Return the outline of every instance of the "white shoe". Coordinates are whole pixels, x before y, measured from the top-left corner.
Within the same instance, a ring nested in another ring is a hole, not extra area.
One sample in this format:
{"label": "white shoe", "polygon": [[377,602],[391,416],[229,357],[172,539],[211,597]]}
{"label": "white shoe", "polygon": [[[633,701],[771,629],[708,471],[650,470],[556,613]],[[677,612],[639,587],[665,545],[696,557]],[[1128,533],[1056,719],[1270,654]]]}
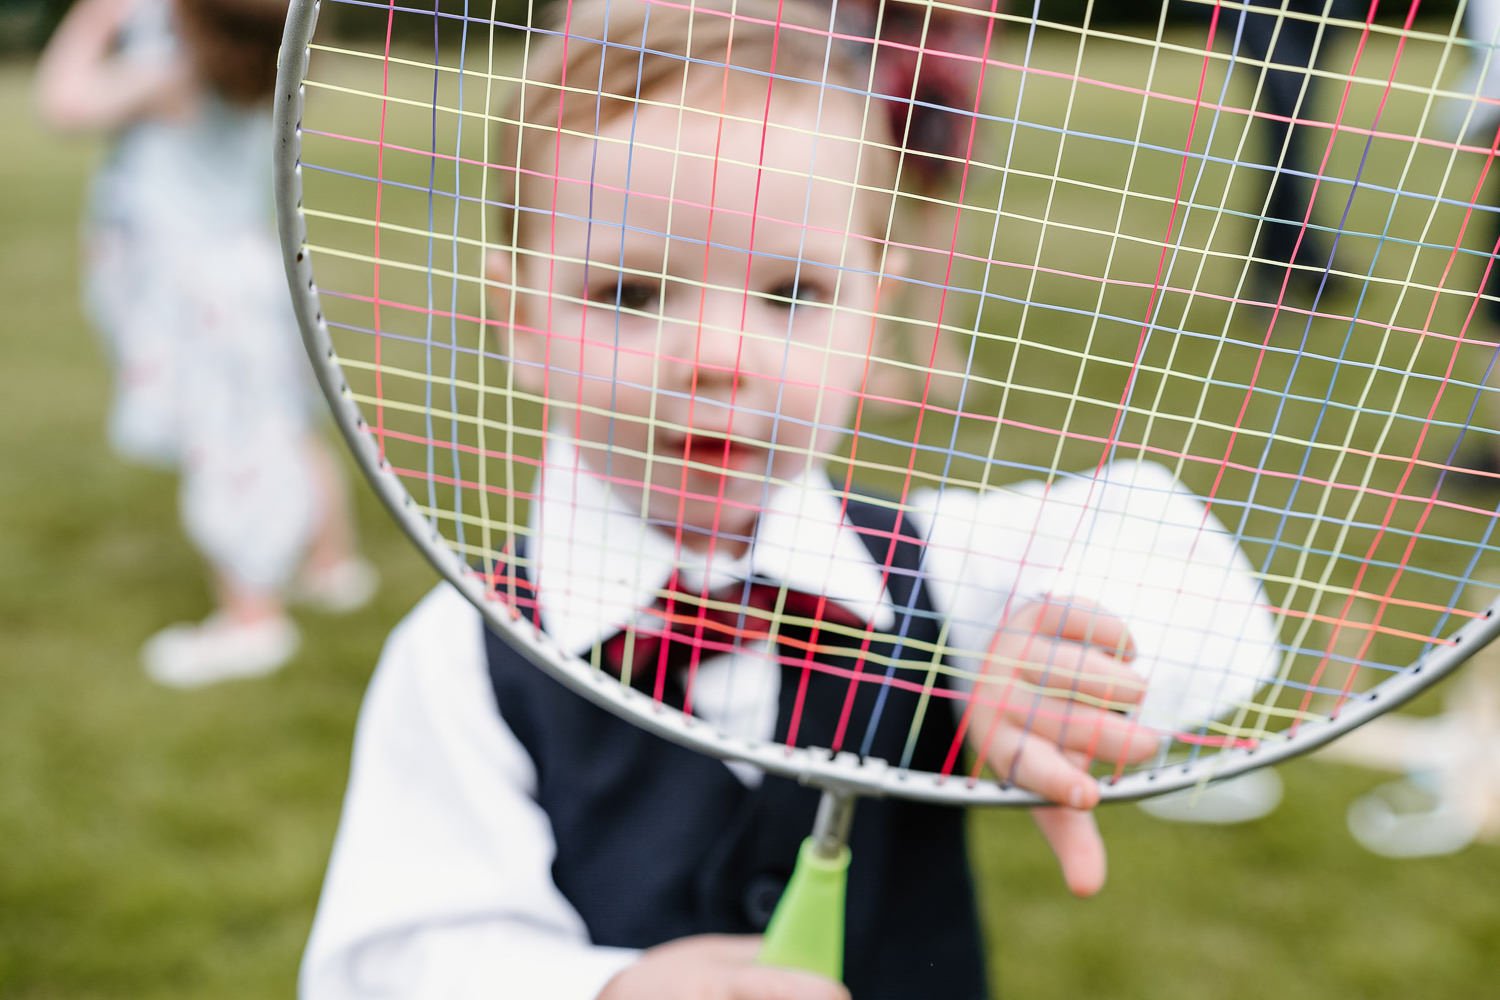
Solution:
{"label": "white shoe", "polygon": [[373,596],[378,586],[378,573],[372,564],[360,557],[351,557],[331,566],[320,570],[304,572],[292,586],[289,596],[295,602],[322,612],[337,614],[352,612],[364,606]]}
{"label": "white shoe", "polygon": [[1347,813],[1348,827],[1354,838],[1371,852],[1390,858],[1433,857],[1455,853],[1473,843],[1480,833],[1484,810],[1483,803],[1463,800],[1458,794],[1433,785],[1432,776],[1416,776],[1384,785],[1351,803]]}
{"label": "white shoe", "polygon": [[1138,807],[1159,819],[1175,822],[1220,825],[1236,824],[1256,820],[1275,810],[1282,798],[1282,781],[1271,769],[1262,769],[1199,788],[1195,787],[1140,801]]}
{"label": "white shoe", "polygon": [[296,627],[289,619],[282,617],[247,625],[229,622],[218,616],[212,616],[201,623],[173,625],[152,636],[141,649],[146,674],[165,687],[194,688],[229,680],[263,676],[275,672],[289,661],[298,647],[299,637]]}

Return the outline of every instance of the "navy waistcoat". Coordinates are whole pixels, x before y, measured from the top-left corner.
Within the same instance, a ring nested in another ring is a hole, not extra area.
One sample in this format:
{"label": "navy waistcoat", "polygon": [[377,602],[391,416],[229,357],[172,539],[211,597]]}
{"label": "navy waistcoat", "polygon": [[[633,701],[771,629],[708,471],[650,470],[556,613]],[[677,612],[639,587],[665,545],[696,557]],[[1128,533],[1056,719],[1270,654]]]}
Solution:
{"label": "navy waistcoat", "polygon": [[[557,846],[552,879],[583,919],[595,945],[646,948],[694,933],[761,933],[790,876],[800,843],[812,829],[819,793],[794,782],[768,775],[758,788],[748,788],[721,763],[638,728],[562,687],[492,634],[486,633],[489,670],[500,712],[533,761],[538,777],[537,800],[549,818]],[[845,979],[855,1000],[983,1000],[988,993],[961,810],[893,799],[861,799],[854,812],[847,908]],[[889,634],[928,644],[937,640],[939,624],[920,582],[921,544],[907,531],[897,532],[895,512],[851,498],[847,514],[878,565],[891,565],[887,589],[898,618]],[[806,691],[797,745],[829,746],[849,687],[846,678],[784,665],[775,739],[784,742],[793,699],[805,680]],[[869,753],[892,762],[901,761],[917,702],[916,693],[890,688]],[[928,708],[910,765],[939,771],[956,732],[945,699],[934,699]],[[881,685],[860,684],[845,743],[861,743]],[[847,669],[856,665],[852,655],[822,655],[819,662]],[[872,644],[877,653],[903,655],[895,642]]]}

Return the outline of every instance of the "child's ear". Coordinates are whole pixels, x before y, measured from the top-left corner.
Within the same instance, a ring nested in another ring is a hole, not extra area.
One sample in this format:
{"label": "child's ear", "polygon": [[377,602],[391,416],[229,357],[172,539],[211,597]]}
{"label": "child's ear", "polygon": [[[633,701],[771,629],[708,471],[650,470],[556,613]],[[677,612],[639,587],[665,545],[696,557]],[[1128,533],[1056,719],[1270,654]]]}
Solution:
{"label": "child's ear", "polygon": [[485,254],[485,293],[490,314],[508,322],[514,291],[513,277],[510,254],[502,250],[492,249]]}
{"label": "child's ear", "polygon": [[892,248],[887,250],[884,262],[883,274],[888,278],[893,278],[899,280],[909,277],[911,257],[910,252],[903,248]]}
{"label": "child's ear", "polygon": [[886,251],[882,264],[879,281],[879,297],[883,300],[889,295],[899,293],[902,287],[910,276],[911,258],[909,251],[902,249],[891,248]]}
{"label": "child's ear", "polygon": [[512,254],[504,250],[489,250],[485,258],[485,293],[499,352],[511,361],[517,380],[530,391],[540,385],[539,366],[545,353],[539,344],[540,335],[526,324],[518,307]]}

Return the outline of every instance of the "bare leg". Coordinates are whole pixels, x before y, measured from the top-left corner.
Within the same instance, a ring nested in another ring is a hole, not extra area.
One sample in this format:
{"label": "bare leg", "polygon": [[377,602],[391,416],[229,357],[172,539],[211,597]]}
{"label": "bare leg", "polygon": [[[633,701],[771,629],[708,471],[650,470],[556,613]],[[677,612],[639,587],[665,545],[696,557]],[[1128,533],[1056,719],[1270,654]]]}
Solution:
{"label": "bare leg", "polygon": [[203,622],[172,625],[149,638],[142,650],[143,664],[150,678],[168,687],[189,688],[267,675],[281,669],[295,653],[299,643],[298,632],[276,592],[245,585],[220,570],[213,571],[218,609]]}
{"label": "bare leg", "polygon": [[329,613],[345,613],[364,606],[377,587],[377,574],[373,567],[358,554],[354,525],[348,492],[334,453],[319,435],[309,433],[305,445],[313,485],[316,519],[300,577],[293,585],[290,596],[299,602]]}
{"label": "bare leg", "polygon": [[306,445],[316,498],[318,518],[305,562],[308,572],[315,573],[332,569],[356,557],[356,542],[347,488],[333,453],[321,437],[309,433]]}
{"label": "bare leg", "polygon": [[248,586],[217,569],[213,573],[213,582],[218,605],[216,616],[229,624],[249,626],[277,620],[285,616],[285,607],[276,592]]}

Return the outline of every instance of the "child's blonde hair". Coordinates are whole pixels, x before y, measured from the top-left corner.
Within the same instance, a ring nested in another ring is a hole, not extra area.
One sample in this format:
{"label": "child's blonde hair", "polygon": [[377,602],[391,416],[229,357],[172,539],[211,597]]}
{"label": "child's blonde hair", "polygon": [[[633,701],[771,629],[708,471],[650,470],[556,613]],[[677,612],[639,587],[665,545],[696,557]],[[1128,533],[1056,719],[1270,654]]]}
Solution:
{"label": "child's blonde hair", "polygon": [[[853,180],[883,203],[869,211],[865,236],[884,240],[894,183],[896,159],[884,112],[870,91],[870,46],[831,30],[829,8],[795,0],[561,0],[551,28],[537,31],[524,57],[520,85],[502,126],[501,162],[515,170],[515,179],[505,187],[515,194],[515,208],[543,203],[525,196],[528,188],[548,180],[538,161],[551,154],[558,135],[589,135],[642,104],[684,105],[710,111],[719,105],[718,90],[709,86],[728,81],[734,103],[741,104],[748,95],[764,102],[772,87],[810,86],[850,103],[865,144],[860,177]],[[525,229],[524,210],[502,218],[502,233],[519,235]],[[747,86],[762,80],[755,94]]]}

